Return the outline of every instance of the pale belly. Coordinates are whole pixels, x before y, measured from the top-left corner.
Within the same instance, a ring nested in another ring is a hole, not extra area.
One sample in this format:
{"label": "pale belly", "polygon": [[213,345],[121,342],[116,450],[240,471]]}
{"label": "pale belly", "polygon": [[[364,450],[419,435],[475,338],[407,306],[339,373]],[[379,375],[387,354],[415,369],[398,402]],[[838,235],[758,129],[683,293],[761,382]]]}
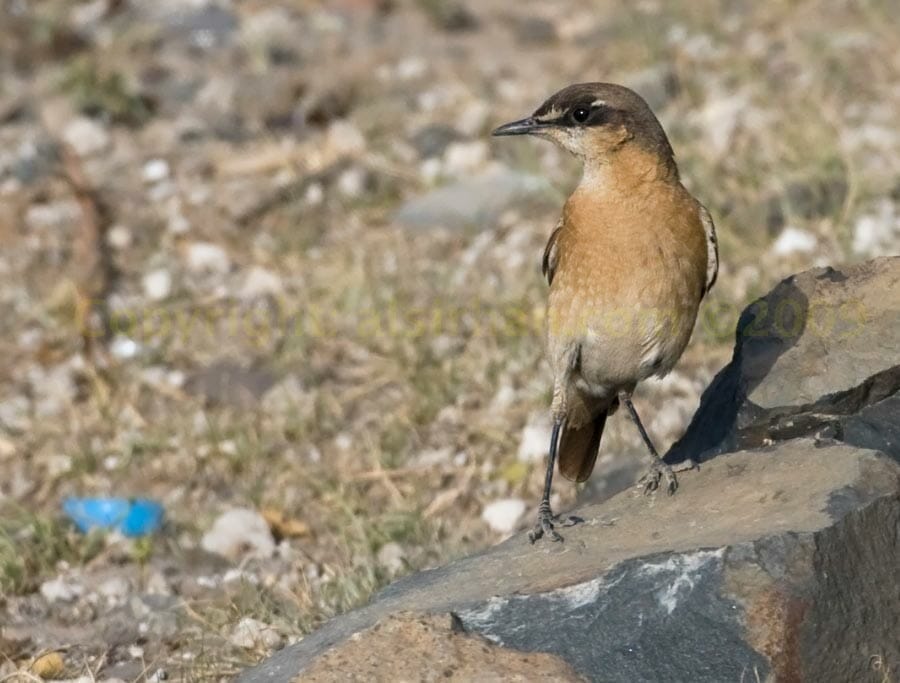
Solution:
{"label": "pale belly", "polygon": [[669,372],[681,356],[691,336],[698,310],[699,298],[690,296],[689,283],[675,278],[667,283],[654,282],[642,288],[637,286],[620,288],[614,295],[590,288],[579,288],[578,294],[573,294],[574,289],[563,286],[553,288],[548,303],[547,341],[550,358],[558,378],[571,362],[571,354],[577,349],[578,359],[571,371],[570,381],[585,394],[599,397],[633,389],[636,383],[653,375],[662,376]]}

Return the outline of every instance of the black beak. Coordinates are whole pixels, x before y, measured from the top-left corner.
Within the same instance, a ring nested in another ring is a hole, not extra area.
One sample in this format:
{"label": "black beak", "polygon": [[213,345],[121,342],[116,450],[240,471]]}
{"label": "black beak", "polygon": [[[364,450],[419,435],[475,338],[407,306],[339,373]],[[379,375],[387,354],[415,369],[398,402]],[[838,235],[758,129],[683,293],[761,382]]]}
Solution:
{"label": "black beak", "polygon": [[492,136],[501,136],[524,135],[534,133],[542,124],[531,116],[526,118],[501,125],[492,132]]}

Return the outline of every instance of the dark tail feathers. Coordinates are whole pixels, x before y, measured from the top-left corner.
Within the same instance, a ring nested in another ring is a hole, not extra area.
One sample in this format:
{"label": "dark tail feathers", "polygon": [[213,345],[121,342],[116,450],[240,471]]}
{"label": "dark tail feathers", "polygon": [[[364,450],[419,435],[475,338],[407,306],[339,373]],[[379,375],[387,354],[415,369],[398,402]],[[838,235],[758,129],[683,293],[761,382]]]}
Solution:
{"label": "dark tail feathers", "polygon": [[590,476],[595,464],[607,416],[609,410],[604,409],[591,421],[576,430],[564,425],[560,439],[558,454],[559,471],[565,478],[578,482],[583,482]]}

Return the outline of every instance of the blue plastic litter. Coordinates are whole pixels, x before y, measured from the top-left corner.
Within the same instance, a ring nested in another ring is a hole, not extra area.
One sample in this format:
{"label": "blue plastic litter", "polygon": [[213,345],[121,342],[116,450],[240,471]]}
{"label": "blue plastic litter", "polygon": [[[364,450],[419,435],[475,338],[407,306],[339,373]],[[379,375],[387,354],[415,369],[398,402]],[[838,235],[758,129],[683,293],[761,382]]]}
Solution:
{"label": "blue plastic litter", "polygon": [[100,497],[96,498],[68,498],[63,503],[63,511],[83,533],[87,533],[96,528],[119,531],[126,536],[131,537],[147,536],[159,530],[162,524],[164,513],[162,505],[150,499],[131,499],[112,497]]}

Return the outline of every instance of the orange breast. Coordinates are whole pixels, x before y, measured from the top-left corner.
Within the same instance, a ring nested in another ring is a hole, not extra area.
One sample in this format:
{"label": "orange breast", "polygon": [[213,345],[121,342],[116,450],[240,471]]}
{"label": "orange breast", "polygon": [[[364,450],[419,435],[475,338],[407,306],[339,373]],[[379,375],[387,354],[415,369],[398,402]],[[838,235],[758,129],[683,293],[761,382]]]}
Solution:
{"label": "orange breast", "polygon": [[588,369],[598,376],[609,375],[617,381],[636,375],[648,376],[643,366],[657,361],[668,370],[681,354],[693,328],[706,277],[706,241],[697,203],[678,182],[640,183],[626,192],[620,190],[603,192],[580,187],[566,204],[562,229],[557,240],[558,260],[548,304],[548,346],[554,367],[565,362],[565,349],[580,342]]}

